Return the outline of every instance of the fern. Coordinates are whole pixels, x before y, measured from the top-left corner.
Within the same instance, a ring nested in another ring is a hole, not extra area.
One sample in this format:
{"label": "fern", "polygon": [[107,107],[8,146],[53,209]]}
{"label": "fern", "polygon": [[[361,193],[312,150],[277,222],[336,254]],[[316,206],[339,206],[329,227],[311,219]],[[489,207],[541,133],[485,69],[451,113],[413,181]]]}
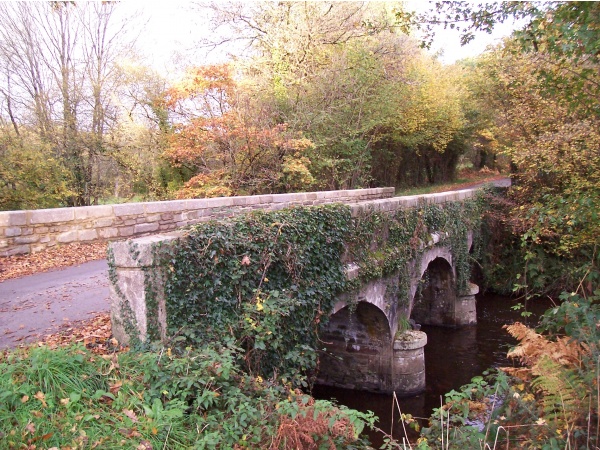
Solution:
{"label": "fern", "polygon": [[509,357],[519,360],[524,367],[502,369],[503,371],[524,381],[529,381],[531,389],[536,393],[540,406],[539,415],[558,434],[564,433],[568,442],[576,442],[575,435],[596,434],[598,430],[592,431],[589,421],[587,420],[599,412],[592,406],[598,403],[596,388],[597,376],[585,368],[593,352],[589,345],[577,340],[566,337],[551,340],[520,323],[504,326],[512,336],[519,340],[519,344],[508,353]]}
{"label": "fern", "polygon": [[570,429],[579,419],[587,414],[588,400],[589,393],[584,380],[579,372],[561,365],[549,357],[542,357],[537,364],[537,370],[540,374],[532,381],[532,387],[543,394],[541,398],[544,416],[548,419],[555,420],[562,422]]}

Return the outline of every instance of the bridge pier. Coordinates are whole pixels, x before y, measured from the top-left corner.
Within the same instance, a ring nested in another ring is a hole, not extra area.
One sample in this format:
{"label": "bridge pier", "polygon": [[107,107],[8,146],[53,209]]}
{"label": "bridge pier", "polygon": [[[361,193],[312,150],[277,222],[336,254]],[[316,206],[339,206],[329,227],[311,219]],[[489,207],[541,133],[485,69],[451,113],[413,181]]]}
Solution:
{"label": "bridge pier", "polygon": [[393,358],[392,362],[393,378],[393,391],[402,396],[416,395],[424,391],[426,387],[425,362],[424,348],[427,343],[427,336],[423,331],[408,330],[397,335],[393,345]]}

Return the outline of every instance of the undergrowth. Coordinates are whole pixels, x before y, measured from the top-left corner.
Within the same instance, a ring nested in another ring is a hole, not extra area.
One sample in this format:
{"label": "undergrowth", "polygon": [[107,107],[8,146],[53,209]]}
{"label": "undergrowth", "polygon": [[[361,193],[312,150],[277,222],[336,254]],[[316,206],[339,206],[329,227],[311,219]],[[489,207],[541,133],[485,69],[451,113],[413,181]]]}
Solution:
{"label": "undergrowth", "polygon": [[508,355],[518,364],[514,367],[504,368],[485,377],[475,377],[470,384],[446,394],[445,404],[434,412],[415,447],[419,449],[481,449],[522,448],[547,450],[570,449],[598,449],[600,444],[600,291],[596,290],[593,296],[584,297],[574,293],[561,295],[561,305],[548,310],[542,319],[539,332],[519,323],[506,326],[507,331],[520,342]]}
{"label": "undergrowth", "polygon": [[0,358],[0,447],[8,449],[77,449],[84,448],[155,449],[238,449],[245,448],[278,449],[305,449],[364,448],[366,444],[357,437],[365,425],[373,425],[373,416],[333,405],[326,401],[316,401],[287,385],[252,376],[239,370],[239,359],[244,356],[240,349],[229,346],[209,346],[196,350],[189,348],[177,356],[171,349],[142,353],[128,352],[104,356],[96,356],[77,344],[62,348],[35,347],[3,353]]}

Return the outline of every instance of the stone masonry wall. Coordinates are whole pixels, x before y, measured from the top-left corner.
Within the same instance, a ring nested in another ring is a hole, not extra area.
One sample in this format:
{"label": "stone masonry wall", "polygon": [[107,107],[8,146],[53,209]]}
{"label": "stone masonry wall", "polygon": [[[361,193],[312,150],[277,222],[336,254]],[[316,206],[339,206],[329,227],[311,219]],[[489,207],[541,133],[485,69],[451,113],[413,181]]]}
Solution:
{"label": "stone masonry wall", "polygon": [[36,252],[55,245],[76,242],[90,242],[108,240],[119,240],[172,231],[180,227],[213,219],[227,217],[255,209],[274,210],[296,205],[313,205],[338,202],[352,203],[389,198],[394,195],[394,188],[383,188],[248,196],[121,204],[97,206],[0,212],[0,257],[23,253]]}

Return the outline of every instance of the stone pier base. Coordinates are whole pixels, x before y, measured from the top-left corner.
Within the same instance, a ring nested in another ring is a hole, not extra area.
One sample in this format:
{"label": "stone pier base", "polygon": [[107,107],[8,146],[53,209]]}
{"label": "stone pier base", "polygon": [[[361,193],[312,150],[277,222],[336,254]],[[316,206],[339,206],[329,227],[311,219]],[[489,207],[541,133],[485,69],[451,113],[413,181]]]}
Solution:
{"label": "stone pier base", "polygon": [[425,364],[424,348],[427,343],[427,337],[424,332],[412,330],[409,330],[397,335],[393,345],[392,375],[393,390],[399,395],[404,396],[415,395],[424,391],[426,387]]}
{"label": "stone pier base", "polygon": [[456,326],[472,325],[477,323],[476,304],[476,300],[475,296],[479,293],[479,287],[475,284],[469,282],[469,290],[468,294],[457,298],[455,306],[455,322]]}

